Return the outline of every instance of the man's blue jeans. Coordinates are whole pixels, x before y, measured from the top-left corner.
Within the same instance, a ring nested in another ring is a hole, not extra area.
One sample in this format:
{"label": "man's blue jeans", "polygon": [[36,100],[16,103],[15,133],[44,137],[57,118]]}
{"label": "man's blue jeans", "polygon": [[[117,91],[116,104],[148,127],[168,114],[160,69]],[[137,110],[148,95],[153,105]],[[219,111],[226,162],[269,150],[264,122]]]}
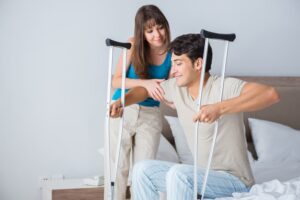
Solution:
{"label": "man's blue jeans", "polygon": [[[135,164],[132,176],[132,189],[134,200],[159,200],[159,192],[166,192],[168,200],[193,200],[193,166],[191,165],[177,164],[163,161],[151,160],[146,160]],[[238,178],[228,173],[221,171],[215,171],[211,170],[209,175],[205,194],[204,198],[213,199],[220,197],[225,197],[232,196],[232,192],[248,192],[249,190],[245,184]],[[201,194],[202,182],[204,177],[205,171],[204,169],[198,169],[198,193]]]}

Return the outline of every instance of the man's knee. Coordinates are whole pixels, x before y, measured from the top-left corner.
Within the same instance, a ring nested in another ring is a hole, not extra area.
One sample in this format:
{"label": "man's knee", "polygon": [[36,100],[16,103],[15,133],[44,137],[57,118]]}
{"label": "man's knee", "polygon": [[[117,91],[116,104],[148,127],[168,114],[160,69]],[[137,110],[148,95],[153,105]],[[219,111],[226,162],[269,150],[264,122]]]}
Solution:
{"label": "man's knee", "polygon": [[147,176],[147,173],[148,169],[151,169],[153,165],[153,161],[149,160],[144,160],[142,161],[141,161],[135,164],[133,168],[132,175],[132,179],[133,181],[143,177]]}
{"label": "man's knee", "polygon": [[177,164],[177,165],[172,166],[168,172],[166,178],[166,179],[168,183],[171,182],[171,183],[175,181],[177,182],[178,181],[182,181],[186,182],[188,177],[187,174],[187,170],[186,166],[181,164]]}

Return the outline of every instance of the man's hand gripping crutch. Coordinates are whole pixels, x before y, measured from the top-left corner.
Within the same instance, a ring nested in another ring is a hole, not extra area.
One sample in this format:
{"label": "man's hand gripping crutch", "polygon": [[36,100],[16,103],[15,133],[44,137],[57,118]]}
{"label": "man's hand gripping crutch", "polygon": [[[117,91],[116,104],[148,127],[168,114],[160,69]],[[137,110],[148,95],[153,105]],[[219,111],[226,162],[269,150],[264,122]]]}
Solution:
{"label": "man's hand gripping crutch", "polygon": [[[123,51],[123,57],[122,76],[121,99],[121,101],[117,109],[119,109],[124,110],[125,100],[125,85],[126,65],[126,61],[127,49],[131,49],[131,44],[129,43],[122,43],[114,41],[110,39],[106,39],[106,45],[110,47],[109,54],[109,66],[107,78],[108,82],[107,87],[106,113],[106,122],[105,127],[106,125],[105,138],[105,160],[107,172],[107,177],[109,181],[109,185],[108,188],[104,188],[107,190],[108,200],[114,200],[114,188],[117,174],[118,170],[119,156],[120,148],[122,139],[123,125],[123,115],[120,122],[118,143],[116,154],[115,172],[112,177],[111,175],[110,156],[110,133],[109,129],[110,125],[110,114],[111,92],[111,75],[113,59],[113,48],[116,47],[121,48]],[[122,116],[122,112],[118,112],[121,114]]]}
{"label": "man's hand gripping crutch", "polygon": [[[209,123],[215,122],[214,134],[207,165],[205,174],[202,186],[200,199],[203,200],[205,192],[208,177],[211,163],[215,144],[218,131],[218,121],[220,114],[215,107],[211,106],[207,106],[201,107],[202,98],[203,86],[205,75],[206,62],[207,56],[209,39],[216,39],[225,41],[225,48],[223,62],[222,67],[221,84],[220,86],[221,90],[219,98],[219,102],[222,101],[224,81],[225,76],[226,64],[228,49],[229,41],[231,42],[235,40],[235,34],[221,34],[209,32],[205,30],[201,30],[201,35],[205,38],[205,42],[203,60],[203,66],[202,66],[199,89],[199,96],[197,104],[197,108],[198,114],[194,119],[196,122],[195,127],[194,152],[194,192],[193,199],[196,200],[199,198],[197,190],[198,186],[197,183],[198,179],[197,175],[198,161],[198,129],[199,121]],[[209,113],[211,113],[211,116],[205,115],[205,109]],[[202,113],[199,112],[201,108]]]}

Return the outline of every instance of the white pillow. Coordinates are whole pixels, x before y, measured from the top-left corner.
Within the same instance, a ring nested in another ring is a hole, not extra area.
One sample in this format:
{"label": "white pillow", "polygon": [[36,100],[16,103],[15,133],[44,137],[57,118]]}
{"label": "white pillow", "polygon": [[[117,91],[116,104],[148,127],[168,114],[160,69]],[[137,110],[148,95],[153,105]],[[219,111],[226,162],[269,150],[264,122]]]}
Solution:
{"label": "white pillow", "polygon": [[157,160],[162,160],[171,162],[178,163],[180,162],[177,154],[174,148],[169,142],[163,135],[161,135],[160,140],[160,141],[156,157]]}
{"label": "white pillow", "polygon": [[177,117],[167,116],[165,116],[165,117],[169,124],[174,138],[177,152],[181,163],[186,164],[193,164],[193,157],[191,152],[188,146],[185,135],[179,121]]}
{"label": "white pillow", "polygon": [[290,161],[300,161],[300,131],[284,125],[277,123],[269,121],[248,118],[249,124],[253,138],[254,145],[257,153],[259,162],[267,162],[278,163]]}

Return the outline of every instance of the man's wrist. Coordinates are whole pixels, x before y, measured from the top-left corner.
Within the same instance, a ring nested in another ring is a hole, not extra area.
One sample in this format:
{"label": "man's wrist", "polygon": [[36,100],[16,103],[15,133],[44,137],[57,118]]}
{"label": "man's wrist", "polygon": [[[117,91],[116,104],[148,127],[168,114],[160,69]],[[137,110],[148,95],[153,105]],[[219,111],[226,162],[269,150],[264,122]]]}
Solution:
{"label": "man's wrist", "polygon": [[219,112],[220,110],[220,115],[222,115],[226,114],[227,110],[226,102],[220,102],[219,104],[218,102]]}

